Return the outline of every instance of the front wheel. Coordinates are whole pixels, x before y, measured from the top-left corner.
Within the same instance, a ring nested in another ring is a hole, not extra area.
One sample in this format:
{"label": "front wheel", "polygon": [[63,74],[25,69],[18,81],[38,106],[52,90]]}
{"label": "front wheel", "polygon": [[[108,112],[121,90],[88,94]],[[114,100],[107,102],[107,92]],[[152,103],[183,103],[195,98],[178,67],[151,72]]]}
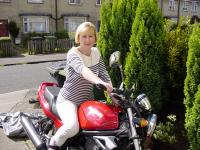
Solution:
{"label": "front wheel", "polygon": [[134,142],[128,139],[129,138],[123,138],[125,139],[121,139],[118,143],[118,147],[113,150],[142,150],[140,143],[140,140],[138,139],[133,139],[138,142]]}
{"label": "front wheel", "polygon": [[142,150],[140,140],[138,139],[134,139],[134,142],[133,140],[135,150]]}

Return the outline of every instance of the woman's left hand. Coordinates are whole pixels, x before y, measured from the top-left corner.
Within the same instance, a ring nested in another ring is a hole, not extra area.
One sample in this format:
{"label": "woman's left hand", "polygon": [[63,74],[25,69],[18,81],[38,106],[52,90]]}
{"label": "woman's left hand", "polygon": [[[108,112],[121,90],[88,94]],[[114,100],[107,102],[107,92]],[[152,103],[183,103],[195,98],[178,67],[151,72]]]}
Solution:
{"label": "woman's left hand", "polygon": [[112,101],[112,105],[116,106],[120,106],[120,100],[119,100],[116,98],[115,98],[113,93],[110,93],[110,97]]}
{"label": "woman's left hand", "polygon": [[105,83],[104,85],[106,88],[108,93],[111,93],[113,90],[113,88],[111,84],[109,83]]}

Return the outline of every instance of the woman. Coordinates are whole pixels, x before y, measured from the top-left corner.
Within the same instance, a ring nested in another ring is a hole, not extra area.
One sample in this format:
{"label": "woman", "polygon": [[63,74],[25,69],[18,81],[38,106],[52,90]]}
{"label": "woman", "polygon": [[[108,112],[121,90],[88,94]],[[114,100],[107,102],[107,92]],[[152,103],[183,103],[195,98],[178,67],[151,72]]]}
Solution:
{"label": "woman", "polygon": [[104,85],[107,89],[109,96],[113,89],[111,81],[100,54],[99,50],[95,47],[93,47],[97,40],[97,35],[95,27],[91,22],[85,22],[80,24],[76,31],[75,38],[75,42],[80,46],[73,47],[69,50],[67,54],[67,58],[66,79],[62,88],[58,96],[57,101],[56,108],[57,106],[58,113],[64,125],[60,127],[50,141],[49,150],[56,149],[64,144],[67,139],[76,135],[79,131],[79,125],[77,113],[77,107],[83,102],[89,99],[93,99],[93,84],[100,84]]}

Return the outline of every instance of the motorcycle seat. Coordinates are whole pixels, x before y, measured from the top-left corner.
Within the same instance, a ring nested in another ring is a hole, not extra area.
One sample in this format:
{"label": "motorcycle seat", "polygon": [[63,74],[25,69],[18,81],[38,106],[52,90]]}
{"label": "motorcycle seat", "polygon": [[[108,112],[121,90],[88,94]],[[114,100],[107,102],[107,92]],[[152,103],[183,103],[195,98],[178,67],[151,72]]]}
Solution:
{"label": "motorcycle seat", "polygon": [[49,105],[50,111],[58,117],[59,117],[56,107],[56,102],[60,89],[59,87],[53,86],[46,86],[44,93],[44,97],[48,103]]}

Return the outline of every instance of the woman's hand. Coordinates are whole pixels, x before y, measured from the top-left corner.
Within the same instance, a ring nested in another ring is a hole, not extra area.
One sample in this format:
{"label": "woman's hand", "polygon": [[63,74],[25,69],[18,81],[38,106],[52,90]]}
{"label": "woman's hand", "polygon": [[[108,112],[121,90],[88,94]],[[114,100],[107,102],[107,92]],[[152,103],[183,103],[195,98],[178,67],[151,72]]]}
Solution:
{"label": "woman's hand", "polygon": [[113,90],[112,84],[108,83],[104,83],[103,85],[105,86],[109,95],[110,95],[110,94]]}
{"label": "woman's hand", "polygon": [[112,101],[112,105],[116,106],[120,106],[120,100],[119,100],[116,98],[115,97],[113,93],[110,93],[110,97]]}

